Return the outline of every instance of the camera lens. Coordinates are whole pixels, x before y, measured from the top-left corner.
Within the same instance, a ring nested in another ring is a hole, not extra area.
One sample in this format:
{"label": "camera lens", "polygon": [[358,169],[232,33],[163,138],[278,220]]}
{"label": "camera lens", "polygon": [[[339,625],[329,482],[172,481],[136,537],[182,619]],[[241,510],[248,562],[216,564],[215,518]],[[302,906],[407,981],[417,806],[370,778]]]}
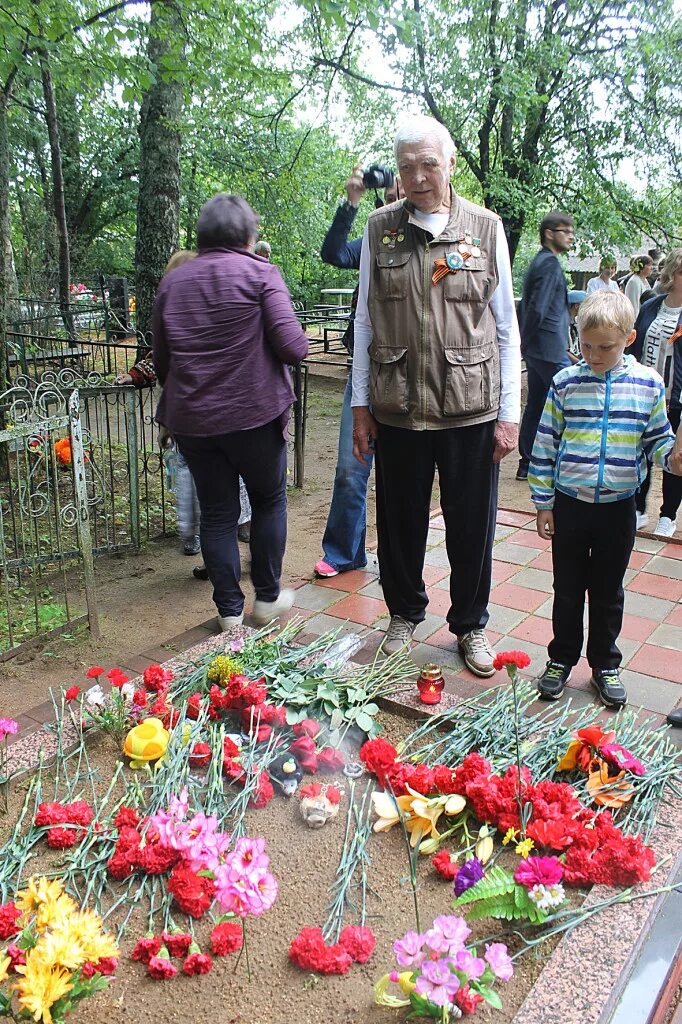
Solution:
{"label": "camera lens", "polygon": [[395,178],[393,171],[389,168],[379,164],[373,164],[367,170],[363,172],[363,185],[367,188],[381,189],[393,186]]}

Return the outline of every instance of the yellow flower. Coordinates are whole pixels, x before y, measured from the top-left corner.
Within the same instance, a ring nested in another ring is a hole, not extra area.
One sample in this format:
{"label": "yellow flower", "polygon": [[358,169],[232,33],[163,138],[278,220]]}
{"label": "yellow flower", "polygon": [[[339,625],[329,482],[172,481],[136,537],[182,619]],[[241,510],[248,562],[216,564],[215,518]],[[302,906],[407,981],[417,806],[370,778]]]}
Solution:
{"label": "yellow flower", "polygon": [[16,972],[24,977],[15,985],[22,1009],[31,1014],[36,1022],[41,1021],[45,1024],[52,1024],[51,1007],[73,987],[70,973],[43,960],[35,948],[28,952],[25,965],[16,967]]}
{"label": "yellow flower", "polygon": [[531,838],[527,838],[516,845],[515,852],[520,856],[524,858],[528,858],[532,849],[534,848],[534,843]]}
{"label": "yellow flower", "polygon": [[41,936],[39,942],[45,960],[74,971],[86,961],[95,962],[105,957],[118,957],[119,951],[113,938],[103,932],[101,917],[88,909],[75,912],[69,917],[62,920],[50,931]]}
{"label": "yellow flower", "polygon": [[400,821],[400,810],[404,813],[409,812],[412,800],[412,796],[402,796],[394,799],[389,793],[374,791],[371,798],[377,819],[372,829],[376,832],[387,831]]}
{"label": "yellow flower", "polygon": [[[377,981],[374,987],[374,996],[375,1002],[379,1005],[394,1008],[402,1008],[410,1005],[410,999],[401,999],[391,994],[387,991],[391,980],[390,975],[386,974]],[[402,991],[409,996],[409,991],[406,990],[409,984],[413,990],[415,986],[411,979],[411,972],[404,972],[399,975],[398,983]]]}
{"label": "yellow flower", "polygon": [[209,681],[216,682],[223,686],[227,686],[232,675],[237,674],[241,674],[241,666],[237,660],[232,658],[227,655],[219,655],[211,661],[207,671],[207,677]]}
{"label": "yellow flower", "polygon": [[61,883],[57,880],[50,880],[44,877],[29,879],[26,889],[18,893],[15,902],[18,908],[23,911],[22,925],[26,924],[31,913],[35,912],[35,925],[39,931],[73,914],[77,909],[77,905],[71,897],[64,893]]}
{"label": "yellow flower", "polygon": [[480,860],[482,864],[486,864],[492,855],[494,847],[492,837],[490,837],[488,827],[484,824],[479,831],[479,838],[475,848],[475,856]]}
{"label": "yellow flower", "polygon": [[507,845],[514,841],[516,837],[519,833],[519,830],[514,828],[509,828],[506,833],[502,841],[503,845]]}
{"label": "yellow flower", "polygon": [[466,798],[460,795],[455,794],[448,797],[445,803],[444,811],[447,816],[453,816],[462,812],[466,806]]}
{"label": "yellow flower", "polygon": [[11,964],[11,957],[6,957],[4,958],[0,958],[0,983],[4,982],[7,978],[9,974],[8,968]]}

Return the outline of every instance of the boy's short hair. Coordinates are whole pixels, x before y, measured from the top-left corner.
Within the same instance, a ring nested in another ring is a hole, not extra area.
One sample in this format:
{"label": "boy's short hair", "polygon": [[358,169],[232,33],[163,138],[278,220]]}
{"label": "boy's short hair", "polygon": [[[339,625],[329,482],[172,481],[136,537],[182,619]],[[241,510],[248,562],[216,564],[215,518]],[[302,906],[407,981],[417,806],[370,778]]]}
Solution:
{"label": "boy's short hair", "polygon": [[602,327],[614,328],[626,338],[631,332],[634,325],[635,315],[633,305],[623,293],[602,289],[589,296],[581,303],[577,316],[577,321],[580,331],[589,330]]}

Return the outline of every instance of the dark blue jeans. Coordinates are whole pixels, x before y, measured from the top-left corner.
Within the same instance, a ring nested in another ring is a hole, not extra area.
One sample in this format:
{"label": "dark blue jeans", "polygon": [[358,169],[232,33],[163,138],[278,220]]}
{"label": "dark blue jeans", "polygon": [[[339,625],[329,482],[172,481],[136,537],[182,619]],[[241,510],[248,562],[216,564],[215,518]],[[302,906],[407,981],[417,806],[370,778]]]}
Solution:
{"label": "dark blue jeans", "polygon": [[214,589],[213,599],[221,616],[239,616],[243,610],[244,596],[240,587],[241,567],[237,536],[237,526],[240,514],[239,476],[244,480],[252,508],[250,539],[252,580],[258,600],[273,601],[279,596],[282,564],[285,549],[287,528],[286,489],[286,446],[279,418],[258,428],[208,437],[177,435],[176,440],[195,481],[201,513],[201,551]]}
{"label": "dark blue jeans", "polygon": [[557,363],[541,360],[526,356],[525,361],[527,372],[527,400],[521,424],[519,438],[519,449],[522,459],[528,462],[531,458],[533,445],[551,381],[555,374],[565,367],[571,365],[567,354],[565,362]]}

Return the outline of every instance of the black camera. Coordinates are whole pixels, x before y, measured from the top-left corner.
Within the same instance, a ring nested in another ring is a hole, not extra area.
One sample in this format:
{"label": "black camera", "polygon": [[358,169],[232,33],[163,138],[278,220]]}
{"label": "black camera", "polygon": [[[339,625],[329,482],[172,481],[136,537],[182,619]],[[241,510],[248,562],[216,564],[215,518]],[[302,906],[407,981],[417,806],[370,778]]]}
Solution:
{"label": "black camera", "polygon": [[395,178],[394,172],[389,168],[380,164],[372,164],[367,170],[363,171],[362,181],[365,188],[383,189],[391,187],[394,184]]}

